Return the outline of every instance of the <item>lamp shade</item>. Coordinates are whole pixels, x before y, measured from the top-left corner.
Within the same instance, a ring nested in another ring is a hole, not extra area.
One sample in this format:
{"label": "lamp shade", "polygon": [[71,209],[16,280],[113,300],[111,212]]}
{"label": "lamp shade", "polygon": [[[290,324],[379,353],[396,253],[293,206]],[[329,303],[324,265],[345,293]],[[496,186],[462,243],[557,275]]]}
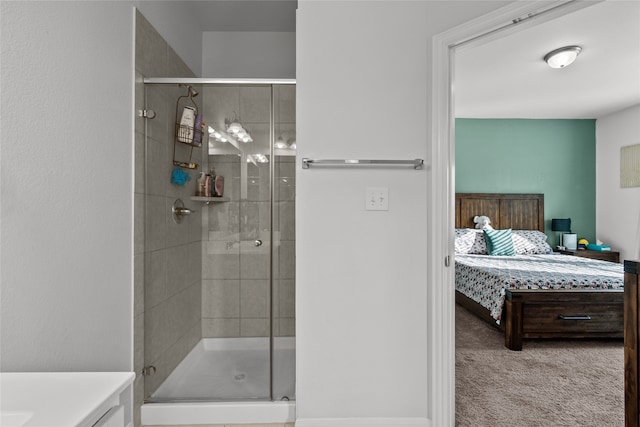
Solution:
{"label": "lamp shade", "polygon": [[570,232],[571,230],[571,221],[570,217],[565,219],[552,219],[552,223],[551,225],[552,231],[565,232]]}

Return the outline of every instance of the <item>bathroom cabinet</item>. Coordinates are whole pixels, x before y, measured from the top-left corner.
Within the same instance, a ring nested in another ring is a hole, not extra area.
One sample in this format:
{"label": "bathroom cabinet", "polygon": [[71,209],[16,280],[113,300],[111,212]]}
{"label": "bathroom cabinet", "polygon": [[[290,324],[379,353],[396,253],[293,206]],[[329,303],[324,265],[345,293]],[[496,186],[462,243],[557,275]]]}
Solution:
{"label": "bathroom cabinet", "polygon": [[5,426],[89,427],[124,427],[131,424],[131,386],[135,377],[134,372],[17,372],[13,373],[0,373],[0,387],[2,391],[2,398],[0,402],[0,425]]}

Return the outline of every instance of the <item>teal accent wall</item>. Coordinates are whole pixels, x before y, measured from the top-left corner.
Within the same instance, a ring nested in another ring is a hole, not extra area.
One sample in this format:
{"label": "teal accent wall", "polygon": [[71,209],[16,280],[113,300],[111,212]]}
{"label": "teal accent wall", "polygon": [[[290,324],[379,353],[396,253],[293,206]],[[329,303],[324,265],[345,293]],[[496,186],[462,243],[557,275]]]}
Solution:
{"label": "teal accent wall", "polygon": [[595,242],[596,183],[595,178],[595,119],[456,119],[455,132],[455,182],[456,192],[475,193],[543,193],[545,197],[545,232],[549,237],[548,241],[553,247],[559,243],[557,233],[551,231],[551,218],[572,218],[572,231],[590,242]]}

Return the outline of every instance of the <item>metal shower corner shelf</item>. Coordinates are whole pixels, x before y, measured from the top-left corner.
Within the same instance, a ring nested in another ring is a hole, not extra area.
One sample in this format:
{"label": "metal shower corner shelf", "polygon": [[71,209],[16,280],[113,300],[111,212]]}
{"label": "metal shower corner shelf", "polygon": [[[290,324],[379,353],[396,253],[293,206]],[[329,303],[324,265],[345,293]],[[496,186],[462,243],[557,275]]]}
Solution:
{"label": "metal shower corner shelf", "polygon": [[191,196],[190,200],[199,202],[203,202],[207,204],[212,203],[219,203],[226,202],[230,201],[230,198],[226,197],[215,197],[195,196]]}
{"label": "metal shower corner shelf", "polygon": [[348,159],[336,160],[322,159],[324,160],[316,159],[302,158],[302,168],[307,169],[311,166],[337,166],[342,167],[375,166],[412,166],[414,170],[421,169],[424,163],[424,159],[402,160],[364,160]]}

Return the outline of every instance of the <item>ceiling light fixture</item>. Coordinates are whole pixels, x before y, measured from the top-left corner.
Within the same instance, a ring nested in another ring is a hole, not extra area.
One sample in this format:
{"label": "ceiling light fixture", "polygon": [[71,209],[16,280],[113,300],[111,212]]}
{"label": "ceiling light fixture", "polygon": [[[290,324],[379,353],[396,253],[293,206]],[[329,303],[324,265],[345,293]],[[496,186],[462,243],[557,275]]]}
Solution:
{"label": "ceiling light fixture", "polygon": [[236,118],[232,119],[225,119],[226,131],[233,137],[240,141],[245,142],[243,143],[253,142],[252,138],[249,131],[241,125],[239,119]]}
{"label": "ceiling light fixture", "polygon": [[274,147],[277,149],[284,149],[288,148],[288,145],[280,135],[276,141],[275,140]]}
{"label": "ceiling light fixture", "polygon": [[561,48],[553,50],[544,56],[544,61],[552,68],[563,68],[573,63],[582,50],[581,46],[566,46]]}
{"label": "ceiling light fixture", "polygon": [[261,153],[256,153],[258,154],[248,154],[246,159],[247,163],[252,163],[258,167],[258,163],[269,163],[269,159],[265,155]]}

